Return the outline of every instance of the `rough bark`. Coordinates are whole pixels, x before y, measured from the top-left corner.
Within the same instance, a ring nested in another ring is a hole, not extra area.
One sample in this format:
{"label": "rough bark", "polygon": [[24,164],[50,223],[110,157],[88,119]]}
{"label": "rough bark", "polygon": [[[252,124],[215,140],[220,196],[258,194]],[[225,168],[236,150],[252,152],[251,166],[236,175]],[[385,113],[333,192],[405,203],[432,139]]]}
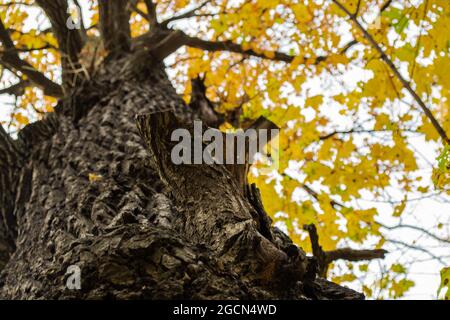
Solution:
{"label": "rough bark", "polygon": [[129,0],[118,0],[114,1],[104,0],[99,0],[100,30],[105,47],[105,48],[111,52],[116,52],[127,51],[129,48],[131,39],[129,21],[130,17]]}
{"label": "rough bark", "polygon": [[[307,299],[361,299],[363,295],[316,277],[317,263],[292,243],[286,235],[270,226],[270,221],[263,209],[257,189],[252,185],[243,190],[229,169],[223,166],[173,165],[170,159],[170,129],[182,126],[188,128],[195,115],[175,92],[159,63],[138,63],[152,60],[152,55],[140,52],[117,59],[107,60],[93,79],[75,90],[70,97],[60,101],[55,113],[25,129],[14,143],[22,149],[22,161],[0,159],[0,174],[4,173],[3,163],[17,163],[18,178],[7,178],[19,181],[9,189],[14,193],[5,200],[6,216],[12,212],[17,230],[14,244],[15,250],[0,275],[0,298],[35,298],[55,299],[78,298],[101,299],[105,298],[194,299]],[[82,290],[69,290],[66,286],[66,271],[71,264],[81,267]],[[0,145],[11,146],[12,141],[2,139]]]}
{"label": "rough bark", "polygon": [[15,142],[10,138],[1,125],[0,126],[0,204],[1,202],[0,211],[0,269],[2,269],[9,259],[10,254],[14,251],[15,247],[14,242],[16,234],[16,226],[15,219],[12,213],[14,209],[16,183],[17,184],[19,169],[22,159]]}

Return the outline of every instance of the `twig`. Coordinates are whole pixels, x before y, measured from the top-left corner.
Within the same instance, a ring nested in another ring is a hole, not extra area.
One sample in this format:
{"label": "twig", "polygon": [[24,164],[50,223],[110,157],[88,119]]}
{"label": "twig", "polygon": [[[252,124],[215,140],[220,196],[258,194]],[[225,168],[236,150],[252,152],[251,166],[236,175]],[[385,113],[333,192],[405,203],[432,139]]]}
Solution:
{"label": "twig", "polygon": [[380,13],[383,13],[391,4],[393,0],[387,0],[381,8],[380,11]]}
{"label": "twig", "polygon": [[0,89],[0,95],[3,94],[7,94],[12,95],[19,96],[23,95],[26,87],[27,86],[29,85],[29,82],[25,80],[21,81],[20,82],[3,89]]}
{"label": "twig", "polygon": [[379,222],[376,223],[380,225],[380,226],[386,229],[391,230],[403,228],[411,229],[414,230],[419,231],[438,241],[448,243],[450,243],[450,239],[446,239],[439,237],[436,235],[423,228],[418,227],[418,226],[403,224],[401,224],[393,226],[388,226]]}
{"label": "twig", "polygon": [[195,15],[195,12],[201,9],[209,3],[212,1],[210,0],[206,0],[206,1],[191,10],[188,11],[182,14],[174,16],[166,20],[161,23],[161,27],[166,28],[168,28],[167,27],[169,23],[174,21],[191,17]]}

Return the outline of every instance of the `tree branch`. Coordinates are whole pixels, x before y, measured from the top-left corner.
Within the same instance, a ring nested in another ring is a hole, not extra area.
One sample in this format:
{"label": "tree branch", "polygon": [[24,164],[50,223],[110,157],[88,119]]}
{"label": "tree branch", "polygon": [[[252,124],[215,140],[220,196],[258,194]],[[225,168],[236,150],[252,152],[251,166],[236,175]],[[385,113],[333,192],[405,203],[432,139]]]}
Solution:
{"label": "tree branch", "polygon": [[438,241],[446,243],[450,243],[450,239],[448,239],[442,238],[438,236],[423,228],[417,226],[405,224],[401,224],[393,226],[388,226],[379,222],[376,223],[380,225],[380,226],[386,229],[391,230],[399,229],[404,228],[413,230],[421,232]]}
{"label": "tree branch", "polygon": [[[183,32],[182,45],[188,46],[208,51],[226,51],[230,52],[237,53],[247,56],[251,56],[270,60],[291,63],[296,57],[287,54],[279,51],[263,52],[257,52],[252,49],[245,49],[239,44],[234,43],[228,40],[226,41],[214,41],[204,40],[194,37],[192,37],[184,33]],[[312,63],[316,65],[324,61],[328,58],[325,56],[317,56]],[[306,56],[301,59],[304,64],[311,58]]]}
{"label": "tree branch", "polygon": [[14,45],[8,33],[1,20],[0,21],[0,40],[6,50],[4,52],[0,52],[0,64],[4,65],[7,69],[14,70],[18,71],[27,76],[30,81],[36,86],[42,89],[45,95],[57,97],[63,97],[63,91],[60,85],[47,78],[46,76],[37,70],[30,64],[19,57]]}
{"label": "tree branch", "polygon": [[130,42],[131,36],[129,20],[130,16],[129,4],[128,0],[116,0],[112,1],[108,0],[98,0],[99,8],[100,30],[105,47],[110,52],[114,52],[118,53],[128,51],[130,47]]}
{"label": "tree branch", "polygon": [[344,54],[351,48],[355,45],[358,44],[358,41],[354,39],[354,40],[351,41],[346,44],[340,52],[342,54]]}
{"label": "tree branch", "polygon": [[63,84],[70,88],[75,86],[79,77],[77,71],[80,65],[78,57],[84,45],[84,39],[81,32],[76,28],[69,28],[68,23],[70,16],[68,8],[67,0],[36,0],[36,2],[43,10],[51,22],[53,32],[57,39],[62,56]]}
{"label": "tree branch", "polygon": [[357,6],[355,11],[354,16],[357,16],[359,13],[360,8],[361,4],[361,0],[358,0]]}
{"label": "tree branch", "polygon": [[[216,41],[204,40],[196,37],[190,36],[180,30],[176,30],[160,28],[156,28],[147,33],[134,39],[133,44],[134,47],[142,46],[149,47],[153,55],[161,60],[178,49],[183,46],[187,46],[200,49],[211,52],[224,51],[236,53],[246,56],[251,56],[269,60],[290,63],[298,57],[289,55],[279,51],[264,51],[258,52],[253,49],[244,49],[242,45],[233,42],[229,40],[223,41]],[[305,64],[310,61],[313,66],[327,60],[327,56],[318,56],[314,58],[304,56],[300,58],[300,62]],[[358,43],[355,39],[343,47],[340,53],[345,54],[348,49]],[[164,40],[164,46],[161,46],[162,37]],[[164,48],[164,50],[156,49],[157,47]]]}
{"label": "tree branch", "polygon": [[[301,185],[301,187],[310,195],[316,200],[319,200],[319,196],[317,192],[307,185],[305,184]],[[331,206],[336,209],[336,207],[344,208],[346,207],[342,204],[334,200],[331,200],[330,203]]]}
{"label": "tree branch", "polygon": [[329,264],[336,260],[359,261],[378,259],[383,259],[388,252],[382,249],[366,250],[358,250],[349,248],[345,248],[328,251],[323,250],[319,243],[319,237],[316,228],[314,224],[304,225],[304,229],[309,233],[313,254],[317,260],[318,264],[318,274],[325,278],[328,268]]}
{"label": "tree branch", "polygon": [[429,119],[436,130],[446,144],[450,144],[450,140],[442,126],[439,123],[430,110],[419,96],[412,88],[410,84],[401,74],[396,67],[392,61],[383,50],[380,46],[374,39],[368,31],[361,25],[356,17],[342,4],[336,0],[332,0],[339,8],[347,14],[354,24],[363,34],[366,39],[376,51],[380,54],[381,58],[388,66],[407,91],[408,91],[421,108],[425,114]]}
{"label": "tree branch", "polygon": [[21,81],[4,89],[0,89],[0,95],[5,94],[13,95],[18,96],[22,96],[24,93],[26,87],[30,85],[29,81],[25,80],[23,80]]}
{"label": "tree branch", "polygon": [[[161,61],[179,48],[183,45],[184,33],[178,30],[169,32],[163,32],[165,31],[158,32],[162,29],[157,28],[158,31],[152,34],[152,38],[156,40],[153,47],[151,49],[151,54],[156,60]],[[161,40],[157,39],[161,37]]]}
{"label": "tree branch", "polygon": [[[167,56],[183,46],[187,46],[213,52],[218,51],[226,51],[241,54],[245,56],[250,56],[277,61],[291,63],[296,57],[278,51],[264,52],[258,52],[253,49],[245,49],[240,45],[228,40],[226,41],[213,41],[205,40],[195,37],[190,36],[180,30],[176,30],[160,28],[157,28],[135,39],[133,45],[136,46],[142,45],[148,47],[153,51],[153,55],[158,57],[159,59],[163,59]],[[163,37],[165,39],[164,48],[168,48],[171,50],[164,50],[164,52],[158,53],[154,48],[158,47]],[[313,64],[318,64],[321,62],[326,60],[327,56],[319,56],[314,59]],[[305,63],[311,59],[308,57],[302,57],[302,62]]]}
{"label": "tree branch", "polygon": [[87,30],[85,25],[84,22],[83,14],[81,5],[79,4],[78,0],[73,0],[74,4],[76,5],[79,10],[80,17],[79,15],[81,29],[80,30],[82,33],[82,37],[84,41],[87,39]]}
{"label": "tree branch", "polygon": [[327,259],[330,263],[336,260],[343,259],[343,260],[352,261],[372,260],[375,259],[383,259],[387,253],[387,251],[382,249],[364,250],[357,250],[349,248],[345,248],[341,249],[338,249],[326,252]]}
{"label": "tree branch", "polygon": [[156,4],[151,0],[144,0],[145,3],[147,8],[149,22],[151,27],[154,27],[159,24],[158,23],[156,12]]}
{"label": "tree branch", "polygon": [[[162,28],[167,28],[167,27],[169,23],[177,20],[189,18],[195,16],[195,13],[199,10],[201,9],[209,3],[211,2],[211,0],[207,0],[203,2],[203,3],[196,7],[182,14],[174,16],[164,21],[160,24]],[[150,0],[145,0],[148,1]]]}
{"label": "tree branch", "polygon": [[147,20],[148,21],[150,21],[149,16],[148,14],[147,14],[143,11],[138,8],[137,4],[137,0],[132,0],[130,3],[131,8],[143,18]]}
{"label": "tree branch", "polygon": [[[434,239],[443,242],[450,243],[450,240],[448,239],[441,238],[426,230],[422,228],[416,226],[410,225],[403,225],[401,224],[393,227],[387,226],[377,221],[375,223],[384,228],[389,230],[393,230],[399,228],[407,228],[419,231],[424,233]],[[406,243],[399,241],[390,239],[385,241],[397,244],[402,245],[411,249],[417,250],[426,253],[435,259],[444,264],[442,260],[438,257],[429,251],[423,248],[416,246],[410,245]],[[312,245],[314,255],[321,256],[318,244],[318,236],[316,242],[316,236],[313,235],[313,238],[311,238],[312,244],[314,240],[313,247]],[[315,199],[318,200],[318,193],[308,186],[303,184],[303,189]],[[342,208],[346,208],[344,205],[334,200],[330,200],[330,205],[335,208],[338,207]],[[336,255],[340,255],[346,253],[338,252],[337,251]],[[326,261],[325,257],[322,261]],[[381,255],[381,252],[377,253]]]}
{"label": "tree branch", "polygon": [[392,1],[393,0],[387,0],[383,5],[380,10],[380,13],[382,13],[391,5]]}

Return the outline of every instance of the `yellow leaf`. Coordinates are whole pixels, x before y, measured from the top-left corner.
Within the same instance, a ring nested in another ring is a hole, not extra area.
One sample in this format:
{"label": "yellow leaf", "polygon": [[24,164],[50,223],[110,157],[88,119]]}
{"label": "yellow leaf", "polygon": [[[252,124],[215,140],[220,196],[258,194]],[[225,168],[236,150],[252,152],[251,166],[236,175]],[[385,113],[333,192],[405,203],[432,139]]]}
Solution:
{"label": "yellow leaf", "polygon": [[393,216],[396,217],[400,217],[404,210],[405,210],[407,201],[406,195],[405,197],[401,202],[401,203],[394,208],[394,211]]}
{"label": "yellow leaf", "polygon": [[93,173],[89,173],[88,177],[90,182],[96,182],[102,180],[102,175],[95,174]]}

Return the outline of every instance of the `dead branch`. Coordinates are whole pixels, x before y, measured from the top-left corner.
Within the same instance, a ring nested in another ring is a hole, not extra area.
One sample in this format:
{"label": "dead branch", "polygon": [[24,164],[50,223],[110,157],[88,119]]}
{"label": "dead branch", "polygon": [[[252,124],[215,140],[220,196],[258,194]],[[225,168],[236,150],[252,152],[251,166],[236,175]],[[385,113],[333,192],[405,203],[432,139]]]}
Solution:
{"label": "dead branch", "polygon": [[309,233],[313,254],[317,260],[318,264],[318,274],[322,277],[326,278],[326,274],[330,263],[331,263],[337,260],[358,261],[370,260],[377,259],[383,259],[388,252],[383,249],[363,250],[359,250],[348,248],[344,248],[328,251],[324,251],[320,245],[319,238],[315,224],[304,225],[304,229]]}

